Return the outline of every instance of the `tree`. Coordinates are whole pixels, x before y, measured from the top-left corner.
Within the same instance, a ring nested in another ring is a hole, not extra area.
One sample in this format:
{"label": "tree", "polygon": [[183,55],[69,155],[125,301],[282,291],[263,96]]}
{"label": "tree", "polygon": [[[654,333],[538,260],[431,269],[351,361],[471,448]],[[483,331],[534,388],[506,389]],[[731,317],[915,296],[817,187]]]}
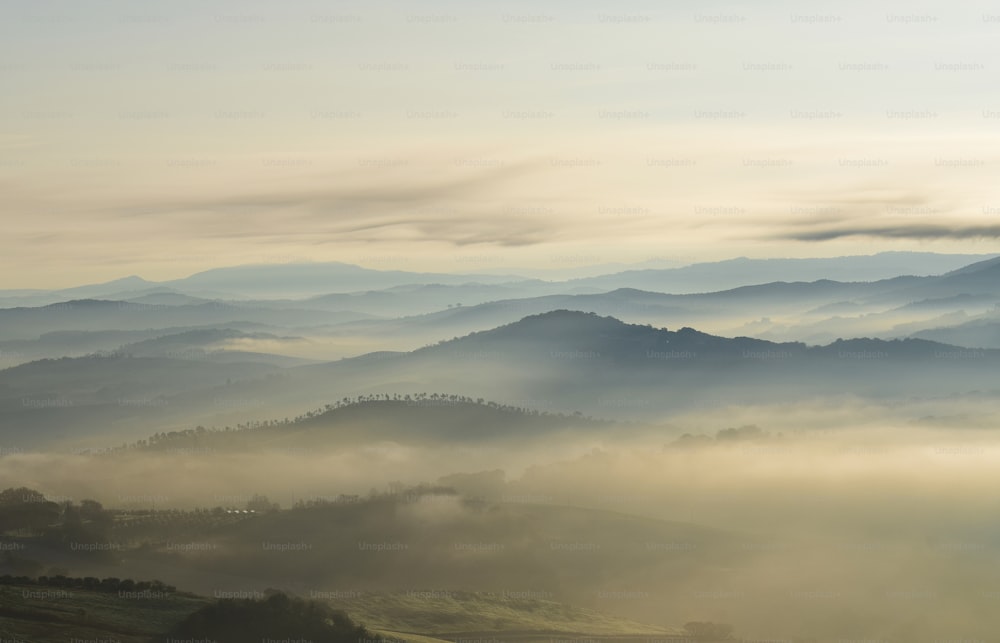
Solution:
{"label": "tree", "polygon": [[94,500],[85,499],[80,502],[79,514],[83,522],[88,525],[88,530],[102,536],[108,532],[111,528],[113,523],[113,517],[111,513],[105,510],[101,504]]}
{"label": "tree", "polygon": [[0,533],[9,531],[26,532],[33,534],[41,532],[58,521],[60,514],[60,508],[58,504],[47,500],[42,493],[25,487],[7,489],[0,492]]}
{"label": "tree", "polygon": [[26,487],[20,487],[18,488],[10,488],[0,491],[0,506],[14,506],[23,504],[29,502],[35,502],[42,503],[47,501],[43,493]]}

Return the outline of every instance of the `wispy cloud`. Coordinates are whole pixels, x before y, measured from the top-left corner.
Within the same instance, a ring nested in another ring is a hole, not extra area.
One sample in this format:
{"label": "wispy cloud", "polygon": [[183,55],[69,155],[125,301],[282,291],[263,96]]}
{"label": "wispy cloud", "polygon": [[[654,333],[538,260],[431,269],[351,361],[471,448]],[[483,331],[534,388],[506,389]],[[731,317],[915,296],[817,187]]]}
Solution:
{"label": "wispy cloud", "polygon": [[926,190],[867,185],[855,188],[839,194],[818,193],[798,196],[793,199],[788,211],[763,223],[773,227],[767,238],[779,240],[810,242],[827,241],[852,237],[887,240],[955,240],[1000,238],[1000,224],[972,219],[959,213],[970,209],[951,194],[936,195]]}
{"label": "wispy cloud", "polygon": [[517,194],[517,181],[539,172],[539,163],[523,162],[474,172],[447,169],[429,177],[400,172],[347,172],[310,179],[306,185],[288,185],[270,190],[229,188],[202,195],[154,198],[115,206],[112,216],[122,221],[149,220],[157,225],[188,222],[197,224],[201,238],[285,239],[317,244],[339,241],[372,242],[389,240],[446,241],[458,246],[482,243],[513,247],[540,243],[548,239],[557,223],[510,206],[511,194]]}

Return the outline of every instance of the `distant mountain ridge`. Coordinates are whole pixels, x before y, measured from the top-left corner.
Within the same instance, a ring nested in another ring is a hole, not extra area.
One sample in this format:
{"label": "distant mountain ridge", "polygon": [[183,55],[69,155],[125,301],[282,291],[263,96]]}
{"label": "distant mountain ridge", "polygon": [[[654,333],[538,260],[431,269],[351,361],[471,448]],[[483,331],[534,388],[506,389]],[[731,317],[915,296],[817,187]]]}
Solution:
{"label": "distant mountain ridge", "polygon": [[256,264],[214,268],[179,279],[155,282],[134,275],[102,283],[52,290],[38,289],[0,290],[0,306],[37,305],[59,301],[90,298],[127,299],[162,293],[214,299],[295,298],[385,290],[406,286],[460,286],[473,284],[485,287],[516,284],[526,294],[601,292],[624,287],[679,294],[725,290],[775,281],[874,281],[899,276],[925,276],[959,272],[966,267],[995,259],[989,255],[887,252],[871,255],[799,259],[793,258],[753,259],[743,257],[716,262],[696,263],[676,268],[634,269],[575,279],[543,280],[515,274],[410,272],[397,270],[381,270],[338,262]]}
{"label": "distant mountain ridge", "polygon": [[215,323],[251,322],[291,326],[331,324],[368,318],[368,315],[348,311],[324,311],[295,306],[277,309],[249,304],[211,301],[174,305],[150,304],[94,299],[81,299],[50,304],[39,307],[21,307],[0,309],[0,326],[6,339],[30,339],[48,332],[59,331],[143,330],[151,327],[186,326],[199,326]]}
{"label": "distant mountain ridge", "polygon": [[885,280],[895,277],[939,275],[962,269],[978,259],[983,260],[990,255],[943,255],[932,253],[886,252],[873,255],[850,256],[831,258],[809,258],[753,259],[742,257],[716,262],[700,263],[678,268],[631,271],[567,281],[567,285],[608,290],[620,287],[629,287],[650,291],[686,294],[726,290],[772,282],[813,282],[826,280],[840,282],[865,282]]}

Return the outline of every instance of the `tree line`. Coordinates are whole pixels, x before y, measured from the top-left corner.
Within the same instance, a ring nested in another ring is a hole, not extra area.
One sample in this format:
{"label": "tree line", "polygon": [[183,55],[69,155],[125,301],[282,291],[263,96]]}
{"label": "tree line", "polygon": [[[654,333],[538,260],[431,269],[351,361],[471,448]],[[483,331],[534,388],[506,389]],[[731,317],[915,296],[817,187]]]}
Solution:
{"label": "tree line", "polygon": [[220,435],[280,428],[302,423],[341,409],[392,404],[399,405],[446,406],[478,406],[495,411],[534,417],[593,422],[600,422],[594,418],[582,416],[579,412],[569,415],[491,401],[481,397],[476,398],[455,394],[421,392],[412,394],[394,394],[386,393],[349,396],[293,417],[278,419],[250,421],[222,428],[201,426],[177,431],[157,432],[147,438],[115,448],[102,450],[103,454],[139,449],[156,449],[175,448],[179,445],[197,444],[205,439]]}
{"label": "tree line", "polygon": [[35,577],[5,574],[0,576],[0,585],[10,585],[58,588],[108,592],[129,591],[127,592],[146,591],[169,593],[177,592],[175,586],[166,584],[158,580],[142,581],[112,577],[103,578],[89,577],[72,577],[60,574],[49,576],[44,575]]}
{"label": "tree line", "polygon": [[0,534],[22,537],[39,537],[56,542],[92,542],[106,539],[113,525],[113,514],[95,500],[83,500],[76,504],[71,499],[58,502],[48,499],[39,491],[25,487],[0,490]]}

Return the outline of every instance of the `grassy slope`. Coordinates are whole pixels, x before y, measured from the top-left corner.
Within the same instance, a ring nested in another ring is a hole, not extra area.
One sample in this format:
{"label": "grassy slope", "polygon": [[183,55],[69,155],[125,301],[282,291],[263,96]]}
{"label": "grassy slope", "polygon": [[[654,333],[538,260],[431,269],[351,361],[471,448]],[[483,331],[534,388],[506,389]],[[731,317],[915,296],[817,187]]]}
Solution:
{"label": "grassy slope", "polygon": [[[360,589],[359,597],[333,600],[332,604],[374,629],[439,637],[482,638],[479,634],[506,633],[507,639],[541,633],[583,636],[668,636],[673,630],[632,622],[623,616],[646,620],[648,616],[608,614],[567,604],[606,609],[593,603],[594,592],[600,588],[645,587],[664,578],[683,579],[709,562],[718,565],[739,554],[735,535],[687,524],[648,519],[611,512],[559,506],[509,504],[453,505],[444,521],[431,520],[414,504],[385,499],[320,508],[291,510],[262,515],[234,524],[219,524],[197,538],[218,544],[218,553],[170,554],[153,549],[129,551],[115,567],[86,569],[86,575],[161,579],[184,589],[210,595],[215,587],[284,587],[308,597],[305,587],[348,586]],[[6,586],[0,595],[1,621],[12,618],[18,628],[0,634],[24,640],[43,640],[40,629],[50,616],[56,623],[52,640],[65,640],[64,633],[114,634],[121,640],[138,640],[185,615],[207,600],[175,596],[165,601],[118,599],[116,594],[74,590],[72,599],[23,600],[20,587]],[[310,551],[279,554],[261,551],[260,542],[286,542],[295,533],[315,546]],[[358,552],[358,541],[377,542],[411,542],[411,553],[378,555]],[[574,542],[583,534],[601,549],[584,554],[551,551],[551,542]],[[502,546],[497,552],[456,553],[454,543],[494,543]],[[647,543],[692,543],[690,552],[648,551]],[[503,588],[531,588],[539,593],[528,598],[503,593]],[[171,533],[166,541],[186,542],[196,536]],[[404,591],[423,587],[449,588],[445,591]]]}
{"label": "grassy slope", "polygon": [[[151,635],[162,632],[208,602],[207,598],[175,593],[161,599],[137,599],[119,598],[117,593],[74,589],[61,591],[57,588],[21,585],[0,585],[0,639],[40,643],[65,643],[73,638],[96,640],[109,639],[129,643],[146,643]],[[25,592],[48,592],[47,597],[26,597]]]}
{"label": "grassy slope", "polygon": [[396,632],[411,632],[438,637],[447,638],[460,634],[515,633],[584,634],[591,636],[621,636],[634,635],[661,636],[679,633],[674,630],[643,624],[590,609],[579,608],[547,600],[507,597],[501,594],[482,592],[417,592],[379,592],[362,594],[355,598],[338,599],[332,603],[356,619],[378,630]]}
{"label": "grassy slope", "polygon": [[[679,633],[674,630],[638,623],[592,610],[573,607],[551,601],[508,597],[479,592],[378,592],[332,601],[333,605],[383,635],[413,643],[438,643],[443,639],[469,637],[506,639],[544,635],[569,635],[595,637],[668,637]],[[69,639],[115,640],[124,643],[145,643],[151,635],[162,632],[208,602],[208,598],[175,593],[161,599],[124,599],[113,593],[74,589],[62,592],[58,589],[27,585],[0,585],[0,639],[44,643],[64,643]],[[25,597],[25,591],[50,593],[42,597]]]}

